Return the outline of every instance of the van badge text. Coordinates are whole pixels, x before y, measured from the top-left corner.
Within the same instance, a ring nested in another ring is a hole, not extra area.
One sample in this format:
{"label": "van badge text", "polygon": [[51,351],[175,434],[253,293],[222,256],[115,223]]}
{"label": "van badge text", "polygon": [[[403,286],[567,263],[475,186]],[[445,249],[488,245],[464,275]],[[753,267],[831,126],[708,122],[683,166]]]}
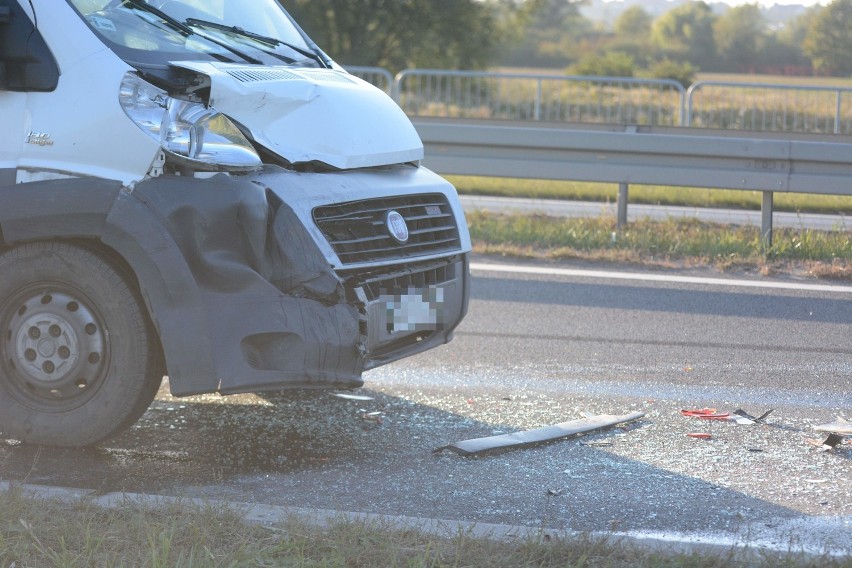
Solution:
{"label": "van badge text", "polygon": [[30,132],[27,138],[26,143],[31,144],[42,146],[50,146],[54,145],[54,141],[51,139],[51,135],[47,133]]}

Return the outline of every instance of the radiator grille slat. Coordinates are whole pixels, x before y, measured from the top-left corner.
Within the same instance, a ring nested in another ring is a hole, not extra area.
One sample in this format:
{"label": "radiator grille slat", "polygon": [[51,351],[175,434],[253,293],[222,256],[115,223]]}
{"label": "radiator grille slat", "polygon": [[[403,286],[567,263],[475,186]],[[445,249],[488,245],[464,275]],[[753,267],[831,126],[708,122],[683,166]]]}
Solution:
{"label": "radiator grille slat", "polygon": [[[461,246],[457,224],[446,197],[441,194],[424,194],[426,195],[403,196],[358,201],[319,207],[313,211],[313,219],[343,264],[348,264],[412,258],[420,256],[459,251]],[[390,210],[398,211],[405,220],[409,230],[409,240],[405,243],[399,243],[391,235],[386,224],[386,215]]]}

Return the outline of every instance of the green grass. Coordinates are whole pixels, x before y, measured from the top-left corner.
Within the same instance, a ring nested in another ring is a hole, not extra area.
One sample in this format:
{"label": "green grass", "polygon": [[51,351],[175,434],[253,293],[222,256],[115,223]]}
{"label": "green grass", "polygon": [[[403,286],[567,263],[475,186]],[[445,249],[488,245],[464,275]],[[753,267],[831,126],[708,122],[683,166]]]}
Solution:
{"label": "green grass", "polygon": [[532,538],[511,542],[478,539],[465,532],[446,538],[375,523],[341,520],[321,529],[293,519],[275,526],[247,525],[239,511],[222,505],[172,504],[156,507],[127,503],[118,508],[102,509],[82,501],[74,502],[25,497],[17,487],[0,495],[0,568],[122,566],[159,568],[228,567],[480,567],[546,567],[670,568],[747,566],[758,568],[780,566],[799,567],[852,568],[852,559],[801,556],[797,554],[753,553],[745,564],[732,550],[715,555],[692,553],[656,552],[609,538]]}
{"label": "green grass", "polygon": [[[461,194],[550,199],[613,202],[617,201],[618,185],[584,182],[465,176],[447,176]],[[759,210],[761,206],[761,192],[753,191],[706,189],[658,186],[645,186],[635,185],[629,187],[629,203],[728,208],[747,210]],[[840,196],[786,193],[775,193],[774,208],[779,211],[852,215],[852,196]]]}
{"label": "green grass", "polygon": [[768,274],[793,267],[816,276],[852,280],[852,231],[838,231],[826,232],[811,230],[775,229],[772,247],[764,247],[758,228],[709,224],[693,219],[674,219],[660,222],[647,220],[634,222],[619,230],[613,217],[571,219],[553,218],[540,215],[501,215],[475,211],[467,216],[472,238],[477,252],[552,259],[577,259],[614,261],[663,266],[710,266],[725,270],[738,269],[752,269]]}

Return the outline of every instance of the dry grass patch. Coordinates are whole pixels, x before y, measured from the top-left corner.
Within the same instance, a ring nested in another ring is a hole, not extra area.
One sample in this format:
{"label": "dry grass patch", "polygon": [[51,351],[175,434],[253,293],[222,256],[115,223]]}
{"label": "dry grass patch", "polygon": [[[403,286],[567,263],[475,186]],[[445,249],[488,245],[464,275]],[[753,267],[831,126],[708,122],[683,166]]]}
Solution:
{"label": "dry grass patch", "polygon": [[835,280],[852,280],[852,231],[825,231],[784,229],[775,230],[773,247],[765,248],[757,228],[710,224],[691,219],[681,219],[658,222],[648,220],[631,223],[625,228],[617,229],[615,220],[607,217],[580,219],[553,218],[541,215],[504,215],[476,212],[467,216],[476,252],[546,260],[578,260],[627,263],[653,268],[690,268],[709,267],[726,272],[750,272],[767,276],[781,273]]}
{"label": "dry grass patch", "polygon": [[103,509],[81,501],[74,502],[26,497],[18,487],[0,494],[0,568],[122,566],[147,567],[388,567],[588,567],[634,568],[691,567],[726,568],[730,566],[809,568],[852,568],[852,560],[794,554],[765,554],[753,552],[746,558],[735,550],[714,554],[660,552],[610,538],[532,538],[511,542],[474,538],[464,530],[451,537],[441,537],[373,522],[340,520],[322,528],[309,525],[295,518],[274,526],[245,524],[239,511],[222,505],[201,505],[191,502],[154,507],[128,502],[117,508]]}

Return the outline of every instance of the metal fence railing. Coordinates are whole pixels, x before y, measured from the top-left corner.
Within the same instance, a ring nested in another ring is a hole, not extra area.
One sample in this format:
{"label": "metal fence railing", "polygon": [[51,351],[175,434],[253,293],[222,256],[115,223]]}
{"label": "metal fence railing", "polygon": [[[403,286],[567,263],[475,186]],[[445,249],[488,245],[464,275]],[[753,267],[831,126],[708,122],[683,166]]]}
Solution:
{"label": "metal fence railing", "polygon": [[610,77],[540,75],[461,71],[417,70],[399,72],[394,82],[393,97],[409,116],[547,121],[552,122],[582,122],[673,126],[683,124],[683,100],[686,92],[677,81]]}
{"label": "metal fence railing", "polygon": [[840,134],[852,135],[852,88],[840,87],[802,86],[795,85],[702,81],[691,86],[687,93],[686,126],[757,131],[798,132]]}
{"label": "metal fence railing", "polygon": [[385,69],[377,67],[347,66],[346,70],[350,73],[370,83],[389,94],[392,92],[394,78],[392,74]]}
{"label": "metal fence railing", "polygon": [[681,126],[714,129],[852,135],[852,86],[809,86],[785,84],[699,81],[686,90],[676,81],[630,78],[552,75],[418,69],[404,70],[394,78],[387,70],[373,67],[348,67],[349,71],[388,92],[406,113],[413,117],[465,118],[564,123],[586,123],[659,126]]}

